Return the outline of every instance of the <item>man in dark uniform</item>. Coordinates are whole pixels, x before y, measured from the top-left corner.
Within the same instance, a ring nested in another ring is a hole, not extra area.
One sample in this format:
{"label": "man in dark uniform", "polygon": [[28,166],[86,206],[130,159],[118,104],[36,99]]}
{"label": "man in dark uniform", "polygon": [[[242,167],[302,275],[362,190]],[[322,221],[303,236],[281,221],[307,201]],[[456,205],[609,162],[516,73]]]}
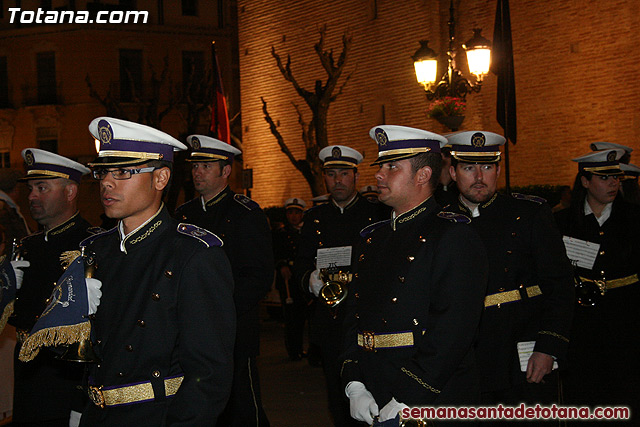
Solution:
{"label": "man in dark uniform", "polygon": [[481,369],[482,399],[483,404],[557,403],[557,371],[551,374],[555,361],[565,364],[571,322],[573,302],[572,270],[550,208],[543,199],[519,194],[504,196],[497,193],[497,182],[499,175],[500,148],[505,142],[505,138],[494,133],[481,131],[465,131],[447,136],[452,156],[451,174],[460,192],[457,208],[459,212],[472,217],[471,225],[479,234],[486,248],[489,260],[489,279],[477,347],[477,357]]}
{"label": "man in dark uniform", "polygon": [[[316,264],[316,257],[319,249],[329,249],[343,247],[351,248],[359,239],[359,231],[364,227],[381,219],[385,205],[373,204],[359,194],[356,186],[358,177],[357,166],[363,158],[359,152],[346,146],[336,145],[323,148],[318,154],[323,164],[323,176],[330,198],[328,202],[309,209],[305,215],[299,252],[294,265],[294,274],[305,292],[310,292],[317,298],[324,283],[319,276],[320,271]],[[316,299],[310,321],[311,333],[311,342],[320,348],[323,369],[326,381],[330,413],[336,426],[348,426],[354,423],[349,414],[349,408],[344,397],[339,375],[340,365],[339,359],[344,311],[344,307],[338,306],[329,308],[321,298]],[[340,270],[350,279],[351,260],[348,256],[342,263],[338,263]]]}
{"label": "man in dark uniform", "polygon": [[441,160],[439,148],[447,142],[445,138],[434,133],[402,126],[382,125],[371,128],[370,135],[378,144],[379,156],[374,164],[380,165],[376,175],[381,201],[393,208],[392,218],[365,228],[361,234],[365,240],[354,254],[354,279],[351,285],[345,323],[346,332],[342,371],[344,389],[350,401],[351,415],[356,419],[371,424],[376,417],[380,423],[398,417],[398,413],[409,406],[470,405],[476,401],[479,390],[473,344],[481,314],[486,282],[486,256],[479,237],[468,224],[470,218],[449,212],[442,212],[433,195],[440,173]]}
{"label": "man in dark uniform", "polygon": [[234,356],[234,378],[232,392],[226,409],[220,420],[221,425],[248,426],[268,426],[269,422],[261,404],[259,381],[256,359],[259,353],[259,304],[271,287],[274,275],[274,267],[271,234],[266,216],[257,203],[245,196],[234,192],[227,185],[234,157],[242,152],[231,145],[207,136],[193,135],[186,139],[193,149],[187,161],[192,162],[192,174],[194,185],[200,196],[180,206],[174,215],[182,221],[187,221],[211,231],[220,236],[226,242],[223,247],[231,264],[235,286],[234,299],[237,315],[237,329]]}
{"label": "man in dark uniform", "polygon": [[283,308],[285,327],[285,346],[290,359],[294,361],[303,358],[303,344],[304,326],[307,314],[307,299],[300,288],[294,282],[292,275],[293,264],[299,247],[304,211],[306,204],[301,198],[288,198],[284,205],[286,220],[285,226],[273,232],[273,244],[276,273],[276,286],[279,291]]}
{"label": "man in dark uniform", "polygon": [[22,343],[45,308],[56,282],[63,272],[61,257],[65,252],[76,250],[80,242],[91,234],[91,225],[81,217],[77,209],[79,185],[82,175],[89,173],[89,168],[67,158],[40,149],[31,148],[21,151],[27,166],[27,175],[20,181],[26,181],[29,191],[28,199],[31,216],[41,226],[42,231],[23,238],[21,242],[21,255],[31,265],[24,269],[22,285],[17,292],[14,314],[8,322],[15,326],[18,334],[18,343],[15,350],[14,371],[15,376],[14,389],[13,418],[14,426],[69,426],[71,412],[77,421],[86,401],[86,395],[78,388],[82,383],[84,369],[82,365],[56,359],[51,351],[43,351],[30,363],[19,362],[18,356]]}
{"label": "man in dark uniform", "polygon": [[134,426],[182,425],[197,426],[214,425],[226,404],[231,389],[235,317],[232,297],[233,285],[230,266],[218,238],[208,231],[189,224],[179,224],[172,218],[162,202],[163,193],[170,180],[173,151],[187,149],[183,144],[161,131],[131,122],[107,117],[93,119],[89,127],[91,134],[101,142],[98,157],[92,164],[93,176],[100,181],[101,201],[108,217],[119,219],[117,226],[109,231],[85,240],[86,253],[96,253],[97,267],[94,278],[102,282],[102,294],[92,326],[92,342],[100,362],[91,366],[89,372],[89,389],[91,400],[80,421],[83,426]]}
{"label": "man in dark uniform", "polygon": [[[576,259],[576,291],[577,301],[572,331],[572,339],[569,349],[569,370],[564,379],[566,403],[570,404],[596,406],[613,405],[630,406],[633,424],[640,420],[640,399],[636,389],[637,379],[640,374],[640,334],[638,328],[638,302],[640,298],[640,207],[627,202],[619,193],[622,171],[619,162],[624,154],[624,149],[605,149],[573,159],[580,166],[569,208],[556,213],[556,219],[563,235],[573,238],[581,246],[589,242],[595,247],[590,263],[577,261],[575,246],[571,257]],[[566,245],[571,249],[572,242],[567,240]]]}

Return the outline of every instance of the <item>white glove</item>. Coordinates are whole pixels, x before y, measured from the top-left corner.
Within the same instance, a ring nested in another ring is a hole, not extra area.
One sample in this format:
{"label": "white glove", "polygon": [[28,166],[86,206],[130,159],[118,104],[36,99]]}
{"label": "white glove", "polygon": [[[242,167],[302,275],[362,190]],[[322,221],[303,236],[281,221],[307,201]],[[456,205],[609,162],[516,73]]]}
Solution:
{"label": "white glove", "polygon": [[363,421],[370,425],[373,423],[373,417],[378,415],[379,412],[378,407],[371,393],[368,391],[363,383],[356,381],[352,381],[345,387],[345,392],[350,402],[350,411],[351,417],[359,421]]}
{"label": "white glove", "polygon": [[324,285],[323,281],[320,277],[320,271],[317,269],[310,274],[309,281],[309,288],[310,292],[312,292],[314,296],[318,297],[320,291]]}
{"label": "white glove", "polygon": [[409,408],[408,406],[402,403],[397,402],[393,397],[380,411],[379,421],[382,422],[395,418],[397,414],[405,408]]}
{"label": "white glove", "polygon": [[10,261],[10,263],[14,271],[14,272],[16,279],[16,289],[20,289],[22,284],[24,274],[24,270],[21,269],[21,268],[30,266],[30,262],[25,260],[18,260],[14,261]]}
{"label": "white glove", "polygon": [[100,303],[100,299],[102,295],[101,288],[102,284],[100,280],[93,278],[86,278],[86,283],[88,302],[88,315],[95,314]]}
{"label": "white glove", "polygon": [[82,414],[79,412],[71,410],[70,414],[69,423],[69,427],[78,427],[80,422],[81,416]]}

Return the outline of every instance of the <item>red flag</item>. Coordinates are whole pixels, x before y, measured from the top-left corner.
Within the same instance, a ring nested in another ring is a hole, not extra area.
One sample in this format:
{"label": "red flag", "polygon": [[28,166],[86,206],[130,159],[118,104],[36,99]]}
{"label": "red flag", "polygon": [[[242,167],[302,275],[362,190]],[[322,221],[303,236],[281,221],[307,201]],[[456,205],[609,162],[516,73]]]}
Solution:
{"label": "red flag", "polygon": [[215,41],[212,44],[212,66],[213,78],[215,86],[212,103],[212,114],[210,130],[213,137],[225,142],[230,143],[230,130],[229,119],[226,100],[224,93],[222,81],[220,75],[220,70],[218,64],[215,46]]}

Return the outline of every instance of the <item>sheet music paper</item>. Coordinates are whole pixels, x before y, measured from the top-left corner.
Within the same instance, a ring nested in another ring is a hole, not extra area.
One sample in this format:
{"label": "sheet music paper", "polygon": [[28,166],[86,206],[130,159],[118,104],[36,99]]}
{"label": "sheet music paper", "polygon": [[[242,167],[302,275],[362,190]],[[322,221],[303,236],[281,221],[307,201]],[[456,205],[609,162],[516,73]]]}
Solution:
{"label": "sheet music paper", "polygon": [[352,246],[342,246],[344,247],[321,248],[317,250],[317,259],[316,266],[318,269],[327,268],[333,268],[343,266],[351,266],[351,260]]}
{"label": "sheet music paper", "polygon": [[563,240],[565,245],[567,256],[571,261],[574,266],[581,267],[587,269],[592,269],[599,251],[600,244],[594,243],[579,239],[567,236],[563,236]]}
{"label": "sheet music paper", "polygon": [[[517,347],[520,364],[522,372],[526,372],[529,358],[530,358],[533,352],[535,345],[536,341],[527,341],[525,342],[518,342]],[[558,363],[554,360],[552,369],[558,369]]]}

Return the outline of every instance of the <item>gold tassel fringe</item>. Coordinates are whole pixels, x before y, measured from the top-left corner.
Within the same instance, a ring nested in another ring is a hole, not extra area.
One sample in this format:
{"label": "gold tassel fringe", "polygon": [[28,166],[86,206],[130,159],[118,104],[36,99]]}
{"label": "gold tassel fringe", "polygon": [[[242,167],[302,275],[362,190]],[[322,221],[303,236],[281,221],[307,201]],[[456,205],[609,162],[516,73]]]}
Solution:
{"label": "gold tassel fringe", "polygon": [[60,256],[60,260],[62,268],[65,270],[73,263],[77,257],[81,256],[81,252],[79,250],[76,250],[72,251],[67,251],[63,252]]}
{"label": "gold tassel fringe", "polygon": [[5,327],[9,317],[11,316],[14,310],[14,302],[16,301],[11,301],[5,308],[3,311],[2,315],[0,317],[0,334],[2,333]]}
{"label": "gold tassel fringe", "polygon": [[26,362],[33,360],[37,355],[41,347],[51,347],[68,344],[72,344],[90,338],[91,323],[87,321],[76,325],[60,326],[40,330],[26,338],[20,350],[19,357],[19,361]]}

